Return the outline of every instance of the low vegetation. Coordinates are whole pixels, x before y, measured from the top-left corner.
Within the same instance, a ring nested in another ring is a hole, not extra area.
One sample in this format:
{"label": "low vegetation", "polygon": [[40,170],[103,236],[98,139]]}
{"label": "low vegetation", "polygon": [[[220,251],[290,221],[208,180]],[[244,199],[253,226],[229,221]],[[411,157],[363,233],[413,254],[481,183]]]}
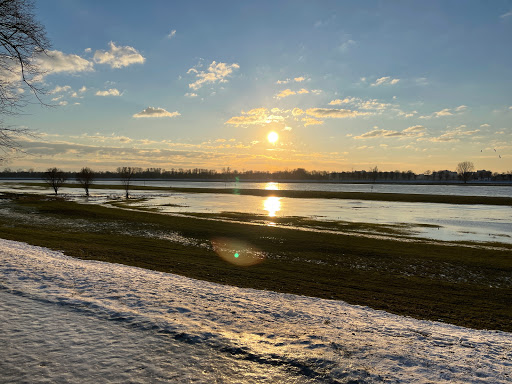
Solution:
{"label": "low vegetation", "polygon": [[[510,248],[494,248],[419,241],[400,241],[318,231],[310,231],[237,222],[206,220],[202,218],[170,215],[94,205],[83,205],[56,197],[19,194],[4,194],[0,202],[0,237],[60,250],[71,256],[124,264],[182,275],[225,284],[341,300],[418,318],[443,321],[469,327],[512,331],[512,252]],[[250,249],[252,253],[245,256],[257,259],[251,267],[237,265],[234,255],[231,263],[218,256],[214,249],[219,247],[227,249],[227,254],[242,255]]]}

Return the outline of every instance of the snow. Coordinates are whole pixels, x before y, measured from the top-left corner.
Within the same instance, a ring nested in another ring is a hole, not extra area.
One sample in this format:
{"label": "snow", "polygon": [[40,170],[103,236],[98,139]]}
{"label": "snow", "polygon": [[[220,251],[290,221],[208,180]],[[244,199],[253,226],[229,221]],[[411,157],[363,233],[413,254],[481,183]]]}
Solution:
{"label": "snow", "polygon": [[123,265],[75,259],[58,252],[17,242],[0,239],[0,342],[2,346],[0,358],[0,382],[193,382],[246,383],[273,382],[296,383],[330,382],[441,383],[510,383],[512,379],[512,333],[498,331],[474,330],[443,323],[412,319],[338,301],[227,286]]}

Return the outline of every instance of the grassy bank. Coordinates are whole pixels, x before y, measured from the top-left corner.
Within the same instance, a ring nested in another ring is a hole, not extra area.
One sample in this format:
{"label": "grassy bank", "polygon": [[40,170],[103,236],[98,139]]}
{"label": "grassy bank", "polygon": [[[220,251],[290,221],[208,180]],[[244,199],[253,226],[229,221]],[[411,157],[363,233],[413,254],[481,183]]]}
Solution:
{"label": "grassy bank", "polygon": [[[180,217],[148,212],[141,212],[91,205],[82,205],[57,198],[29,195],[5,195],[1,201],[0,220],[0,237],[61,250],[70,256],[125,264],[227,284],[341,300],[418,318],[438,320],[471,327],[512,331],[512,251],[506,250],[448,245],[442,243],[404,242],[321,232],[309,232],[286,228],[250,225],[237,222],[214,222],[192,217]],[[213,251],[212,242],[219,244],[231,254],[240,253],[240,258],[252,258],[260,262],[248,267],[242,267],[221,258]]]}
{"label": "grassy bank", "polygon": [[[167,187],[137,186],[131,186],[130,191],[163,191],[185,193],[231,194],[246,195],[266,197],[271,196],[293,198],[347,199],[402,202],[425,203],[460,204],[471,204],[512,206],[512,198],[508,197],[468,196],[441,195],[429,194],[412,194],[390,193],[360,192],[340,192],[318,191],[278,190],[245,189],[227,188],[189,188]],[[124,190],[124,187],[120,185],[94,185],[90,189],[107,189]],[[40,183],[20,183],[20,184],[33,187],[35,186],[40,187],[45,185]],[[72,188],[82,188],[77,184],[69,183],[63,185],[63,187]]]}

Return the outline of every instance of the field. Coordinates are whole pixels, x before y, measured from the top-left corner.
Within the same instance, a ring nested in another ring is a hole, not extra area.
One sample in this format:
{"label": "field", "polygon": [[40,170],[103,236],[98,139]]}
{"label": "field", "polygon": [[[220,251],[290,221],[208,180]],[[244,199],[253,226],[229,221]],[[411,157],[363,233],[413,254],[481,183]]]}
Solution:
{"label": "field", "polygon": [[136,266],[224,284],[341,300],[416,318],[442,321],[473,328],[512,331],[512,248],[504,245],[484,246],[366,236],[361,233],[347,233],[324,230],[314,231],[303,228],[259,225],[256,217],[244,216],[216,218],[165,215],[155,212],[128,210],[113,206],[82,205],[59,198],[22,194],[4,194],[0,203],[0,237],[63,251],[71,256]]}

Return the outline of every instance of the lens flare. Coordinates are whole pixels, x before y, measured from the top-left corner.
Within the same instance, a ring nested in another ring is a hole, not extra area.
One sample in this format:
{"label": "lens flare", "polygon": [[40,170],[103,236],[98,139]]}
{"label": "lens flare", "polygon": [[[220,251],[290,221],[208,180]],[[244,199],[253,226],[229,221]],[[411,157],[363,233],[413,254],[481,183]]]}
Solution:
{"label": "lens flare", "polygon": [[216,238],[211,241],[214,251],[224,260],[232,264],[239,266],[250,266],[261,263],[265,258],[265,253],[264,253],[255,247],[244,241],[236,239],[224,238]]}

